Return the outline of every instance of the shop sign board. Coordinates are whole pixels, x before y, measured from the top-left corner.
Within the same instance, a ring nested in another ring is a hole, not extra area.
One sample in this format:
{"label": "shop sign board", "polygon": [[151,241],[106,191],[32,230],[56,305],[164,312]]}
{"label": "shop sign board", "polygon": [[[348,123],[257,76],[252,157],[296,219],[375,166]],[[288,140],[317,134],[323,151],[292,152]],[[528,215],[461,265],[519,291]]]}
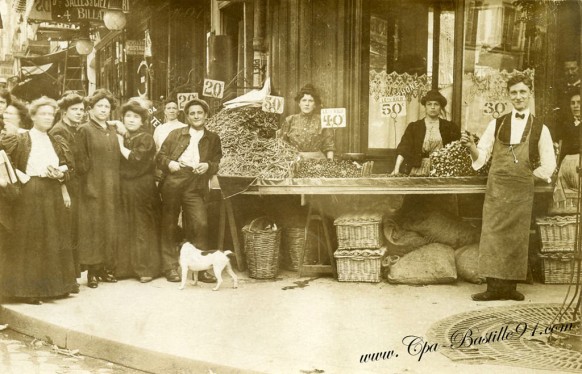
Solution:
{"label": "shop sign board", "polygon": [[[51,12],[53,20],[59,20],[63,22],[97,21],[102,21],[103,19],[104,12],[110,8],[110,0],[53,0],[51,3]],[[122,12],[129,12],[129,0],[122,0]]]}
{"label": "shop sign board", "polygon": [[321,110],[321,128],[343,128],[347,126],[346,117],[346,108],[326,108]]}
{"label": "shop sign board", "polygon": [[58,2],[55,0],[35,0],[31,9],[29,16],[29,20],[42,21],[53,21],[52,15],[52,11],[51,13],[53,3]]}
{"label": "shop sign board", "polygon": [[269,113],[275,113],[282,114],[284,110],[284,97],[278,96],[267,95],[263,101],[262,106],[262,110]]}
{"label": "shop sign board", "polygon": [[406,106],[407,102],[405,96],[390,96],[388,97],[383,97],[381,100],[381,113],[382,117],[396,118],[399,116],[406,116]]}
{"label": "shop sign board", "polygon": [[127,40],[126,43],[126,54],[129,55],[136,55],[143,56],[145,51],[145,40]]}
{"label": "shop sign board", "polygon": [[224,91],[224,87],[225,83],[222,81],[213,80],[209,79],[205,79],[204,81],[202,94],[203,96],[212,97],[220,99],[223,98]]}
{"label": "shop sign board", "polygon": [[196,92],[191,92],[189,93],[178,93],[177,96],[178,108],[179,110],[183,110],[186,103],[193,99],[198,99],[198,93]]}

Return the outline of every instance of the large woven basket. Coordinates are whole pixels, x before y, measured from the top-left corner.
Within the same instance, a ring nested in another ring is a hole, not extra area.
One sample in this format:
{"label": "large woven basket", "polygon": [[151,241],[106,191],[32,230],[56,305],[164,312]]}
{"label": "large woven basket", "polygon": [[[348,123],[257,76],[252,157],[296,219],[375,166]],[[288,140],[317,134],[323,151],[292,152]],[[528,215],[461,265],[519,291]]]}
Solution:
{"label": "large woven basket", "polygon": [[573,193],[566,193],[566,200],[559,202],[555,202],[552,200],[550,200],[548,211],[548,214],[556,215],[557,214],[576,214],[578,206],[578,192]]}
{"label": "large woven basket", "polygon": [[574,253],[563,253],[555,252],[557,253],[545,254],[538,254],[541,261],[543,280],[545,284],[567,284],[571,282],[576,283],[576,269],[572,278],[572,274],[573,269],[575,266]]}
{"label": "large woven basket", "polygon": [[363,249],[361,248],[374,249],[382,247],[382,239],[383,235],[381,227],[382,219],[382,215],[378,213],[359,213],[357,214],[345,214],[337,218],[334,222],[336,229],[338,244],[338,249]]}
{"label": "large woven basket", "polygon": [[343,250],[339,250],[334,253],[337,267],[338,281],[349,282],[381,282],[381,269],[382,259],[386,252],[386,247],[378,249]]}
{"label": "large woven basket", "polygon": [[279,264],[279,255],[281,239],[281,230],[277,228],[272,221],[265,217],[260,217],[255,219],[249,224],[243,227],[245,256],[247,260],[247,266],[249,270],[249,277],[257,279],[269,279],[273,278],[277,275]]}
{"label": "large woven basket", "polygon": [[536,219],[537,224],[539,229],[542,246],[541,252],[553,252],[574,251],[574,248],[576,236],[576,216],[550,216],[546,217],[541,217]]}
{"label": "large woven basket", "polygon": [[282,246],[282,259],[283,257],[282,265],[286,270],[298,271],[301,253],[305,244],[305,228],[288,227],[283,229]]}

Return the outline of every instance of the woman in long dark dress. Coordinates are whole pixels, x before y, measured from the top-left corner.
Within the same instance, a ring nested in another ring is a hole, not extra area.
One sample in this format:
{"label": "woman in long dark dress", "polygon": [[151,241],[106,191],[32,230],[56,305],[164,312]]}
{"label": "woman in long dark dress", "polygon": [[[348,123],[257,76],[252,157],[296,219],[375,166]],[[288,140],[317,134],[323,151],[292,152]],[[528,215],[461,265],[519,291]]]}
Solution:
{"label": "woman in long dark dress", "polygon": [[115,109],[117,103],[113,95],[107,89],[98,89],[92,96],[87,98],[87,105],[89,109],[89,122],[80,126],[77,132],[75,141],[76,145],[75,152],[76,173],[79,179],[79,262],[82,268],[88,270],[87,277],[87,285],[91,288],[98,287],[99,280],[112,283],[117,281],[114,275],[116,254],[118,241],[118,226],[120,207],[119,174],[120,159],[121,155],[115,127],[108,124],[111,110]]}
{"label": "woman in long dark dress", "polygon": [[118,134],[119,143],[122,155],[120,168],[121,184],[121,210],[119,230],[119,244],[117,254],[117,263],[116,274],[117,278],[136,277],[143,283],[148,282],[159,275],[160,260],[158,220],[160,209],[160,203],[154,177],[156,148],[152,135],[144,131],[143,127],[149,116],[148,111],[135,101],[131,101],[122,107],[123,121],[128,134],[124,137]]}
{"label": "woman in long dark dress", "polygon": [[50,137],[47,132],[52,126],[57,105],[54,100],[44,97],[30,103],[30,112],[34,125],[33,129],[23,133],[6,135],[2,140],[2,145],[16,168],[31,178],[22,185],[20,198],[15,202],[14,239],[9,247],[3,249],[0,276],[0,292],[3,296],[19,298],[29,303],[40,304],[41,299],[65,296],[77,290],[73,256],[70,241],[62,237],[62,229],[65,225],[65,209],[70,207],[70,201],[64,184],[65,176],[63,172],[65,163],[63,146]]}

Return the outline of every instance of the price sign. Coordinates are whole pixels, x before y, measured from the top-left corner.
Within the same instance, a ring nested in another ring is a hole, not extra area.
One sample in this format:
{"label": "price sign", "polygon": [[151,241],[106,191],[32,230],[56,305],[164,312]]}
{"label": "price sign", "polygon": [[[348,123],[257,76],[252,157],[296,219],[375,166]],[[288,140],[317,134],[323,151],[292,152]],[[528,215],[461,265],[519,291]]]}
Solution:
{"label": "price sign", "polygon": [[322,128],[342,128],[347,126],[346,117],[346,108],[327,108],[321,110],[321,124]]}
{"label": "price sign", "polygon": [[212,97],[221,99],[223,97],[224,91],[224,87],[225,83],[222,81],[213,80],[209,79],[205,79],[204,82],[202,94],[204,96]]}
{"label": "price sign", "polygon": [[486,102],[484,105],[483,110],[483,114],[492,116],[493,118],[497,118],[501,116],[505,112],[508,107],[508,103],[506,102]]}
{"label": "price sign", "polygon": [[177,94],[178,108],[179,110],[183,110],[186,103],[193,99],[198,99],[198,93],[194,92],[192,93],[179,93]]}
{"label": "price sign", "polygon": [[407,101],[405,96],[391,96],[382,98],[381,111],[381,115],[384,117],[388,117],[395,118],[399,116],[406,116],[406,105]]}
{"label": "price sign", "polygon": [[262,106],[262,110],[269,113],[275,113],[282,114],[284,110],[284,97],[267,95],[263,101]]}

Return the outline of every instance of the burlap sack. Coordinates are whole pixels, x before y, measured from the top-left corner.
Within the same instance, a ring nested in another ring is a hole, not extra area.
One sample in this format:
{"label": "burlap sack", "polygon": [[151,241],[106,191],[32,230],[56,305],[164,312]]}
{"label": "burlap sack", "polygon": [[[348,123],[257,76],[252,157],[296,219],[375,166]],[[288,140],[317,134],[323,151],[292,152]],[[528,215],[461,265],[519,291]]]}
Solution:
{"label": "burlap sack", "polygon": [[402,216],[400,221],[403,228],[407,230],[414,231],[418,233],[429,240],[429,242],[445,244],[455,249],[480,241],[480,229],[475,227],[452,214],[441,210],[422,210],[418,209],[407,212]]}
{"label": "burlap sack", "polygon": [[416,232],[404,230],[390,217],[384,217],[383,222],[383,231],[385,238],[385,247],[386,245],[388,255],[395,255],[402,256],[430,242],[428,240]]}
{"label": "burlap sack", "polygon": [[471,283],[481,284],[485,282],[485,278],[480,276],[478,271],[479,243],[475,243],[462,247],[455,251],[455,257],[457,273],[459,278]]}
{"label": "burlap sack", "polygon": [[397,256],[391,256],[392,261],[387,278],[388,282],[402,284],[434,284],[454,282],[457,278],[457,273],[455,263],[454,250],[449,246],[437,243],[430,243],[399,258],[394,258]]}

